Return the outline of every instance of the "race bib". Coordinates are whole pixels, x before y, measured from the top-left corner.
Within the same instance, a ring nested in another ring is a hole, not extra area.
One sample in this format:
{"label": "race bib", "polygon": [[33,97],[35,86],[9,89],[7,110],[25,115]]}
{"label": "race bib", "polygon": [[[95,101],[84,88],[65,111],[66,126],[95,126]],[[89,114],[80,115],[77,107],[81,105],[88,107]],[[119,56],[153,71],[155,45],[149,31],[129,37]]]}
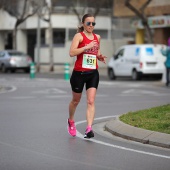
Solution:
{"label": "race bib", "polygon": [[85,54],[83,55],[82,68],[85,68],[96,69],[96,55],[89,54]]}

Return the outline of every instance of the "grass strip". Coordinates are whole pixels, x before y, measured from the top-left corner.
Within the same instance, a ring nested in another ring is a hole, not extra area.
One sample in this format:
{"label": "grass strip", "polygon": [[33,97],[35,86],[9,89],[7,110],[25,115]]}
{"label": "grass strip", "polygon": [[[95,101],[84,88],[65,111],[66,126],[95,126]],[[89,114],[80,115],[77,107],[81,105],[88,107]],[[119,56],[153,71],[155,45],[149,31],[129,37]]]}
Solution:
{"label": "grass strip", "polygon": [[148,109],[136,111],[134,112],[129,112],[120,116],[120,120],[125,123],[133,126],[136,127],[158,132],[170,134],[170,104],[165,105],[161,106],[160,106]]}

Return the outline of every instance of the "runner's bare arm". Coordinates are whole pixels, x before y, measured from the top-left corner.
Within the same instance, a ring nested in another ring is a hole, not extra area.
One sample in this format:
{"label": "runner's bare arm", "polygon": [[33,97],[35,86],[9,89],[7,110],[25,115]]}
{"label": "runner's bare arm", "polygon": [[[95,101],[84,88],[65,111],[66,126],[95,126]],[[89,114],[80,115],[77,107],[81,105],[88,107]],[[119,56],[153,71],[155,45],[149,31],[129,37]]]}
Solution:
{"label": "runner's bare arm", "polygon": [[96,41],[96,40],[93,41],[87,45],[83,47],[79,48],[78,47],[79,44],[83,39],[82,35],[79,33],[77,33],[74,37],[72,41],[72,44],[71,45],[69,55],[70,53],[70,57],[73,57],[78,55],[84,52],[85,50],[93,48],[94,45],[95,47]]}
{"label": "runner's bare arm", "polygon": [[74,38],[73,38],[69,53],[70,57],[72,57],[76,56],[84,51],[84,47],[80,48],[78,48],[79,43],[81,42],[83,38],[82,37],[80,33],[76,33],[78,34],[75,34]]}

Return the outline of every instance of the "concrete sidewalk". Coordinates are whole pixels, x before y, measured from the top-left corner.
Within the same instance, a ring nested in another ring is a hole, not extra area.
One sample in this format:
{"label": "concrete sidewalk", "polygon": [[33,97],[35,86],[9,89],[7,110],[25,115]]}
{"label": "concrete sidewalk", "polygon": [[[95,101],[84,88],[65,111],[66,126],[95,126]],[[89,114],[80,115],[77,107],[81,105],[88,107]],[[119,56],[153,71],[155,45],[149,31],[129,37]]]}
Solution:
{"label": "concrete sidewalk", "polygon": [[118,119],[120,118],[118,117],[117,117],[110,120],[106,123],[105,128],[106,130],[114,135],[130,140],[136,141],[141,143],[153,145],[161,147],[168,148],[170,149],[170,134],[161,133],[153,131],[141,129],[142,128],[137,128],[124,123]]}

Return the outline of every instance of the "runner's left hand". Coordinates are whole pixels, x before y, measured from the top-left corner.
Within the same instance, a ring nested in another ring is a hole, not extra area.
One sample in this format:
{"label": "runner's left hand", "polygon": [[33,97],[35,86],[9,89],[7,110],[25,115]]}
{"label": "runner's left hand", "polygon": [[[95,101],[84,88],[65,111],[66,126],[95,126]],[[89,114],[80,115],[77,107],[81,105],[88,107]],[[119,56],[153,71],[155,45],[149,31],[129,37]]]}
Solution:
{"label": "runner's left hand", "polygon": [[102,55],[102,54],[98,55],[97,54],[97,59],[102,62],[106,64],[106,59],[107,57]]}

